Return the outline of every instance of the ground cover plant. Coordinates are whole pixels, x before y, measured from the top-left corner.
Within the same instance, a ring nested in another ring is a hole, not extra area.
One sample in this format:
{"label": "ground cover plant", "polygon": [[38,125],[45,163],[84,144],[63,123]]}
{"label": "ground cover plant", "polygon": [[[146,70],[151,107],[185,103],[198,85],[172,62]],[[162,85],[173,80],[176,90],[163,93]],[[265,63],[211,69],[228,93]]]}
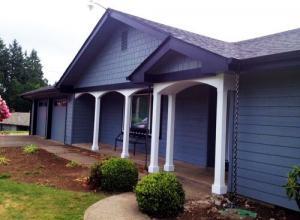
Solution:
{"label": "ground cover plant", "polygon": [[37,153],[39,149],[38,149],[37,145],[33,144],[28,144],[30,145],[25,146],[23,150],[24,153],[27,154],[32,154]]}

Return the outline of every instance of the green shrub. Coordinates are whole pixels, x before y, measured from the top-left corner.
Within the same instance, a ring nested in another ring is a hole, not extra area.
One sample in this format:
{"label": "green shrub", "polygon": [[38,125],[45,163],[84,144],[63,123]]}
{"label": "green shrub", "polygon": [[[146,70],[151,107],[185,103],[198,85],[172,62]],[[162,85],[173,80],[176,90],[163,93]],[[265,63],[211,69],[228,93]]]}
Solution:
{"label": "green shrub", "polygon": [[287,195],[290,199],[294,199],[296,202],[300,210],[300,167],[298,166],[296,166],[289,172],[287,182],[284,186],[286,190]]}
{"label": "green shrub", "polygon": [[24,153],[27,154],[33,154],[38,152],[38,148],[35,144],[31,144],[26,146],[25,146],[23,150]]}
{"label": "green shrub", "polygon": [[88,185],[89,185],[91,189],[98,189],[101,185],[101,167],[102,163],[100,162],[96,162],[91,168],[90,175],[88,179]]}
{"label": "green shrub", "polygon": [[69,161],[66,165],[67,168],[74,168],[79,166],[79,165],[76,161],[70,160],[72,161]]}
{"label": "green shrub", "polygon": [[5,156],[1,156],[0,154],[0,165],[8,165],[10,161],[11,160],[7,159]]}
{"label": "green shrub", "polygon": [[136,185],[138,180],[138,170],[134,163],[131,160],[119,158],[111,158],[111,159],[103,161],[102,163],[101,170],[101,189],[105,191],[110,191],[123,192],[132,191]]}
{"label": "green shrub", "polygon": [[185,194],[182,187],[181,183],[177,179],[175,175],[170,173],[156,173],[144,177],[137,185],[135,190],[136,194],[137,202],[140,210],[145,213],[153,217],[165,218],[170,217],[174,217],[183,211],[185,198]]}

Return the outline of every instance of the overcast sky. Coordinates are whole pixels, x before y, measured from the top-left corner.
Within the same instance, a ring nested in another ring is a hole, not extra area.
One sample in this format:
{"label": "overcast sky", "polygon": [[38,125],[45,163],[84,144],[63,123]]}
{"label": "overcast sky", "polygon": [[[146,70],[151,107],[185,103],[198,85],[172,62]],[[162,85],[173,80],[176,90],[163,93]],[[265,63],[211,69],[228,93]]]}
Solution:
{"label": "overcast sky", "polygon": [[[102,5],[152,20],[184,29],[197,33],[226,41],[237,41],[257,37],[300,27],[300,1],[296,0],[179,0],[98,0]],[[36,49],[42,61],[43,69],[46,77],[51,84],[59,79],[93,28],[104,12],[102,8],[96,7],[91,11],[87,8],[88,0],[0,0],[0,36],[7,45],[15,38],[26,50]]]}

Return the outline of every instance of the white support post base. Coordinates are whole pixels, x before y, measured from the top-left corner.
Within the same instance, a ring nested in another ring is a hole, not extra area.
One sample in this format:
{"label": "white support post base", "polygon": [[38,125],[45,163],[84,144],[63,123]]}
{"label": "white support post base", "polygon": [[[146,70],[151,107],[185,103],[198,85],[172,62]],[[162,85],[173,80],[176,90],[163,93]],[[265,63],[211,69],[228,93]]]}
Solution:
{"label": "white support post base", "polygon": [[[222,86],[220,87],[222,88],[218,88],[217,93],[217,106],[216,129],[216,134],[215,155],[215,159],[214,178],[214,182],[212,186],[212,193],[217,194],[225,194],[227,191],[227,187],[225,184],[225,166],[226,144],[226,133],[227,125],[226,127],[227,115],[227,89]],[[224,81],[223,84],[221,85],[224,85]]]}
{"label": "white support post base", "polygon": [[176,96],[175,94],[173,95],[168,95],[168,111],[167,128],[166,153],[166,157],[165,161],[164,170],[165,171],[171,172],[174,171],[173,155],[174,149],[174,137],[175,117],[175,106]]}
{"label": "white support post base", "polygon": [[224,185],[217,185],[213,184],[212,187],[212,193],[214,194],[223,195],[221,194],[226,194],[227,192],[227,187],[224,183]]}
{"label": "white support post base", "polygon": [[94,127],[93,138],[92,151],[99,151],[99,143],[98,145],[99,139],[99,129],[100,113],[100,102],[101,100],[99,96],[95,96],[95,105],[94,122]]}
{"label": "white support post base", "polygon": [[123,146],[121,156],[121,158],[128,158],[129,156],[129,135],[130,131],[131,113],[131,100],[132,100],[131,96],[127,95],[129,96],[125,96],[124,117],[123,137]]}
{"label": "white support post base", "polygon": [[159,141],[160,125],[160,121],[161,101],[161,94],[154,92],[153,95],[153,112],[152,117],[153,115],[152,125],[152,129],[151,146],[150,165],[148,169],[148,170],[150,173],[154,173],[159,172],[158,159]]}

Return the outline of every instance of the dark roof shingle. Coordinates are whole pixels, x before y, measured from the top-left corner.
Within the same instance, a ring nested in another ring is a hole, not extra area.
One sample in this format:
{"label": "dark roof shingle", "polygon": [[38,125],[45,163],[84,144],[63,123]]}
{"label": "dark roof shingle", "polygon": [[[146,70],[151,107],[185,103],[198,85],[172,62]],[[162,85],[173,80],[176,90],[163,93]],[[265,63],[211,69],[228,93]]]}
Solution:
{"label": "dark roof shingle", "polygon": [[300,50],[300,28],[292,30],[257,38],[232,43],[219,40],[208,37],[187,31],[152,21],[132,15],[122,12],[110,9],[111,10],[124,15],[132,19],[134,19],[147,25],[149,25],[154,28],[169,34],[174,37],[188,43],[228,58],[245,59],[287,52]]}

